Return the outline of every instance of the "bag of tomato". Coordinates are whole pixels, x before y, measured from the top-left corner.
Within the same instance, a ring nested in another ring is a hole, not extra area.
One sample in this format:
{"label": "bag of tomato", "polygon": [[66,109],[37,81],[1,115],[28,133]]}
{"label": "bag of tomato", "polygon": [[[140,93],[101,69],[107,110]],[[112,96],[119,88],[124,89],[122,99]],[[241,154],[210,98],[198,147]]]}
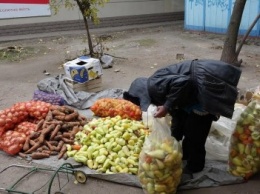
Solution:
{"label": "bag of tomato", "polygon": [[141,120],[142,111],[141,111],[140,107],[136,105],[129,101],[122,99],[107,98],[103,98],[98,100],[97,100],[90,108],[94,114],[95,115],[101,117],[111,117],[120,116],[124,119],[130,119],[137,120]]}

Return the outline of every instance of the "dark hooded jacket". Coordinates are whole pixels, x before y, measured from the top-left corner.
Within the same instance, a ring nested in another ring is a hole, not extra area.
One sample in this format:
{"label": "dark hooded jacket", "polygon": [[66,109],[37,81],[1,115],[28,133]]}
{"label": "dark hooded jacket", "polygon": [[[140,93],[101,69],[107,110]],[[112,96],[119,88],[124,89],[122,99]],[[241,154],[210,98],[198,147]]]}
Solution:
{"label": "dark hooded jacket", "polygon": [[157,70],[153,75],[148,78],[138,78],[132,83],[128,92],[131,96],[139,98],[141,107],[144,112],[147,109],[150,103],[157,105],[164,105],[169,111],[174,108],[186,108],[198,104],[206,111],[215,115],[221,115],[230,118],[232,117],[234,109],[234,105],[236,101],[238,92],[237,87],[241,73],[241,71],[237,68],[221,61],[213,60],[192,60],[188,61],[184,61],[180,63],[167,66],[167,67]]}

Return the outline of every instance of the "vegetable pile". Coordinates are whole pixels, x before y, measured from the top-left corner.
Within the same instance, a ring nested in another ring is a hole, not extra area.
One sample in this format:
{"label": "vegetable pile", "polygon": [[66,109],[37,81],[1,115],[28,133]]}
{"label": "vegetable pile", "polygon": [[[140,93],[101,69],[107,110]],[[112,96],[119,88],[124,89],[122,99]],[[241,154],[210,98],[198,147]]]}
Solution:
{"label": "vegetable pile", "polygon": [[125,118],[136,120],[141,120],[142,111],[141,111],[140,107],[136,105],[129,101],[122,99],[104,98],[96,101],[91,107],[91,109],[96,116],[103,117],[111,117],[120,116],[124,119]]}
{"label": "vegetable pile", "polygon": [[78,112],[69,107],[63,106],[55,106],[45,102],[39,101],[31,101],[27,102],[22,102],[16,104],[9,109],[3,110],[0,114],[1,121],[0,128],[1,135],[0,136],[0,149],[11,155],[19,154],[21,157],[25,157],[29,156],[33,159],[39,159],[48,157],[51,155],[58,155],[58,159],[62,158],[67,150],[65,144],[73,144],[75,135],[87,122],[85,117],[80,116]]}
{"label": "vegetable pile", "polygon": [[255,100],[250,103],[240,116],[235,129],[232,135],[231,140],[229,158],[229,170],[233,175],[238,176],[244,177],[246,179],[250,178],[254,174],[260,170],[260,127],[259,129],[260,123],[260,101]]}
{"label": "vegetable pile", "polygon": [[31,119],[33,120],[45,118],[51,105],[51,104],[39,101],[30,101],[28,102],[22,102],[14,104],[11,108],[6,109],[0,111],[0,137],[2,136],[5,131],[12,129],[16,126],[15,125],[27,119]]}
{"label": "vegetable pile", "polygon": [[86,165],[91,169],[95,169],[99,172],[108,173],[122,173],[137,174],[138,170],[138,166],[139,154],[141,151],[145,137],[147,136],[149,132],[146,128],[141,121],[137,121],[128,119],[123,119],[121,116],[109,117],[104,118],[94,119],[84,126],[84,129],[76,134],[75,139],[75,146],[69,146],[67,153],[68,157],[73,157],[75,161],[82,163]]}

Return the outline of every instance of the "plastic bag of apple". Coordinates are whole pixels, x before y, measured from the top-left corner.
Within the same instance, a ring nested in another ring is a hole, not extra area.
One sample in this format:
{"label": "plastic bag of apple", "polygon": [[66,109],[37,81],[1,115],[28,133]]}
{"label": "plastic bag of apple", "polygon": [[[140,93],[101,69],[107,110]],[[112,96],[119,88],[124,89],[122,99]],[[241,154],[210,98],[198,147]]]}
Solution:
{"label": "plastic bag of apple", "polygon": [[149,133],[149,131],[143,123],[142,121],[138,121],[129,119],[124,119],[120,116],[113,117],[95,118],[88,123],[84,126],[83,130],[77,133],[74,140],[75,144],[67,147],[67,157],[73,157],[76,162],[83,163],[91,169],[95,170],[102,173],[120,173],[137,174],[138,170],[139,153],[141,152],[143,145],[144,140]]}
{"label": "plastic bag of apple", "polygon": [[260,171],[260,97],[259,93],[255,93],[252,100],[241,114],[231,138],[229,153],[229,172],[234,175],[243,177],[246,179],[250,178],[253,175]]}
{"label": "plastic bag of apple", "polygon": [[139,166],[138,177],[143,189],[149,194],[166,193],[176,193],[177,188],[181,180],[182,170],[182,153],[180,145],[178,141],[172,136],[168,125],[158,119],[153,119],[154,121],[151,134],[146,138],[142,151],[139,158]]}

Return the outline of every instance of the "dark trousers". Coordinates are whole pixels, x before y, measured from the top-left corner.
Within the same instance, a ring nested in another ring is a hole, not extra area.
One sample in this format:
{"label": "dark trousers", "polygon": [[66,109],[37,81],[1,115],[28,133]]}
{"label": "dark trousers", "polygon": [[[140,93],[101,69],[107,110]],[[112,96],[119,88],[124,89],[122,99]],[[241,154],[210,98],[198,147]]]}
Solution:
{"label": "dark trousers", "polygon": [[203,170],[205,163],[206,150],[205,149],[205,144],[213,119],[214,121],[214,116],[209,114],[204,116],[198,115],[192,112],[190,113],[185,112],[184,110],[179,109],[171,112],[172,120],[172,134],[178,141],[182,139],[183,160],[187,160],[187,169],[193,172],[198,172]]}

